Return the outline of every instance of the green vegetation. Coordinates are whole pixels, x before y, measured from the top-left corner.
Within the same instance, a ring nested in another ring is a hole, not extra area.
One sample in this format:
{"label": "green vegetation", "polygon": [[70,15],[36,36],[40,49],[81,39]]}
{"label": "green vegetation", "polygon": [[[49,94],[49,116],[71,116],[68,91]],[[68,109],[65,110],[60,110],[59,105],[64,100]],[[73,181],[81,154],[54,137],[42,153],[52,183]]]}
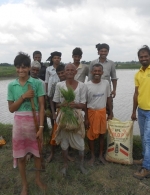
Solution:
{"label": "green vegetation", "polygon": [[122,64],[118,63],[116,65],[116,69],[140,69],[141,65],[142,64],[136,63],[138,64],[126,63],[120,63]]}
{"label": "green vegetation", "polygon": [[0,66],[0,78],[3,77],[15,77],[16,75],[16,71],[14,66]]}
{"label": "green vegetation", "polygon": [[[81,174],[78,168],[78,151],[71,149],[69,152],[70,156],[75,157],[75,162],[69,162],[68,174],[65,178],[60,174],[60,170],[62,167],[62,156],[61,151],[59,146],[56,148],[54,160],[50,163],[46,163],[46,171],[41,173],[42,180],[48,185],[48,189],[45,195],[104,195],[146,195],[150,194],[150,184],[149,179],[145,179],[140,181],[132,177],[133,173],[140,167],[137,165],[122,165],[113,163],[109,163],[105,166],[99,163],[97,159],[93,167],[89,167],[88,162],[90,156],[87,144],[86,142],[85,159],[85,166],[89,173],[86,175]],[[18,168],[14,170],[12,166],[13,158],[12,160],[11,139],[11,132],[12,126],[8,125],[0,124],[0,133],[5,139],[7,143],[6,145],[0,148],[0,195],[19,195],[21,190],[21,182],[19,173]],[[29,195],[40,195],[45,194],[34,184],[35,172],[28,171],[34,166],[33,158],[31,161],[27,163],[27,178],[29,185]],[[139,136],[134,136],[133,145],[133,158],[137,159],[141,158],[141,142]],[[46,160],[50,152],[50,148],[49,145],[45,145],[43,153]]]}

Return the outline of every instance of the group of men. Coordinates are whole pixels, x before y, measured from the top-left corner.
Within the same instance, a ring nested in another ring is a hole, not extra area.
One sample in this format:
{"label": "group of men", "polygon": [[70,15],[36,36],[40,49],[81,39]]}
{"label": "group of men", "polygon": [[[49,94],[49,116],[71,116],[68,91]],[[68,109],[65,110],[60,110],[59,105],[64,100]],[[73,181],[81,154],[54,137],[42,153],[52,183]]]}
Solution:
{"label": "group of men", "polygon": [[[87,131],[86,135],[88,139],[89,146],[91,153],[91,158],[88,164],[93,165],[95,160],[94,144],[94,140],[99,137],[100,141],[99,159],[104,165],[106,162],[103,155],[104,140],[104,136],[106,132],[106,124],[107,118],[112,120],[113,114],[113,103],[112,99],[116,96],[117,79],[115,67],[115,63],[107,58],[109,51],[109,45],[105,44],[96,44],[99,57],[90,63],[90,66],[80,63],[83,54],[81,48],[75,48],[72,53],[73,63],[67,64],[66,66],[60,65],[61,57],[61,52],[53,52],[49,58],[50,64],[49,68],[45,68],[41,61],[42,54],[38,51],[34,52],[33,57],[35,61],[37,60],[41,65],[38,77],[42,79],[46,84],[46,94],[50,102],[52,114],[52,121],[53,129],[57,130],[57,126],[55,121],[57,117],[56,112],[56,108],[64,107],[64,99],[60,91],[60,87],[66,89],[70,87],[74,90],[75,96],[75,100],[68,105],[72,108],[77,109],[85,113],[84,119],[80,122],[84,124]],[[135,76],[135,91],[133,99],[133,112],[131,118],[132,120],[136,120],[136,110],[138,106],[138,119],[142,141],[143,151],[143,159],[142,159],[136,163],[141,163],[142,167],[138,172],[134,173],[134,177],[141,179],[146,177],[150,177],[150,104],[150,93],[148,89],[150,81],[150,50],[148,46],[143,46],[138,52],[138,57],[142,66]],[[84,153],[84,144],[85,130],[83,130],[83,126],[81,123],[81,129],[77,132],[67,132],[63,131],[57,132],[53,132],[52,139],[50,143],[52,147],[50,156],[48,161],[52,160],[54,153],[54,148],[56,144],[60,144],[64,159],[64,166],[61,173],[65,174],[68,166],[67,160],[72,160],[68,153],[69,146],[79,150],[80,162],[80,169],[82,173],[85,173],[86,171],[83,165]],[[88,76],[88,82],[84,83],[86,78]],[[31,65],[31,77],[32,75],[32,68],[35,67]]]}
{"label": "group of men", "polygon": [[[115,67],[115,63],[113,61],[106,59],[109,52],[109,45],[105,44],[97,44],[96,47],[99,55],[98,59],[91,62],[90,66],[81,63],[80,61],[83,53],[81,48],[75,48],[72,52],[73,63],[70,63],[65,66],[60,65],[61,57],[61,53],[56,51],[50,54],[52,55],[46,60],[50,61],[50,66],[45,69],[45,80],[44,79],[44,68],[41,69],[39,68],[44,66],[41,63],[41,54],[38,50],[33,53],[33,58],[35,61],[31,63],[31,76],[35,78],[35,69],[37,70],[36,73],[37,76],[45,81],[46,91],[47,100],[49,101],[52,114],[52,120],[51,120],[53,129],[52,138],[50,142],[51,146],[51,153],[48,159],[48,163],[52,160],[54,153],[55,145],[60,143],[64,160],[64,165],[62,171],[65,175],[68,165],[67,161],[72,159],[68,154],[68,150],[69,146],[78,150],[79,150],[80,162],[80,169],[82,173],[87,173],[83,165],[84,155],[84,148],[85,128],[87,132],[88,141],[91,152],[91,158],[89,162],[91,166],[93,165],[95,160],[94,141],[95,139],[99,138],[100,140],[99,160],[104,164],[106,163],[105,159],[103,155],[104,141],[104,136],[106,132],[106,122],[107,120],[106,115],[106,111],[108,115],[108,119],[112,119],[113,115],[112,108],[112,97],[115,97],[116,93],[117,80]],[[64,99],[61,94],[60,89],[62,88],[66,89],[70,87],[73,89],[75,94],[75,98],[74,102],[69,103],[69,107],[76,109],[80,112],[80,124],[80,129],[76,132],[57,131],[58,124],[56,124],[56,117],[57,119],[56,109],[65,106],[63,105]],[[88,82],[84,83],[87,76]],[[37,66],[38,61],[41,66]],[[111,80],[112,82],[112,91],[111,88]],[[106,104],[107,106],[107,112],[106,109]]]}

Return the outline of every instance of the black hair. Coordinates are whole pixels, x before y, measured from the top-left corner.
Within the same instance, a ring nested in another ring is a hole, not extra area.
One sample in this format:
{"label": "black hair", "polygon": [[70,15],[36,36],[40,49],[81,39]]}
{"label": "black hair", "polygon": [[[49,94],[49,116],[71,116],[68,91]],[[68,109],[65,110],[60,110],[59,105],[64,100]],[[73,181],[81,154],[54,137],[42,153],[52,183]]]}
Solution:
{"label": "black hair", "polygon": [[77,55],[82,56],[83,53],[81,48],[77,47],[72,51],[72,55]]}
{"label": "black hair", "polygon": [[142,48],[139,49],[137,54],[139,58],[139,56],[141,51],[146,51],[150,56],[150,49],[147,45],[143,45]]}
{"label": "black hair", "polygon": [[94,64],[92,67],[92,71],[94,67],[101,67],[103,71],[103,66],[100,64]]}
{"label": "black hair", "polygon": [[33,57],[34,59],[34,55],[39,54],[42,56],[42,53],[39,51],[34,51],[33,53]]}
{"label": "black hair", "polygon": [[22,66],[23,65],[27,67],[30,67],[31,61],[30,56],[27,54],[23,52],[19,52],[17,56],[15,57],[14,62],[14,66]]}
{"label": "black hair", "polygon": [[56,72],[64,71],[65,70],[65,66],[63,65],[58,65],[56,69]]}

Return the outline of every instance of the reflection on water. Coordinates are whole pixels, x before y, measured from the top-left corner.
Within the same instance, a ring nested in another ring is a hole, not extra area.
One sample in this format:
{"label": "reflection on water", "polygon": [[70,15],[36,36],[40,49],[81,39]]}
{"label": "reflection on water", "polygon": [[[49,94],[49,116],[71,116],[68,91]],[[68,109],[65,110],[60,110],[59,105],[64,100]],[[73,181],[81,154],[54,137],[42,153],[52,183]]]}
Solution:
{"label": "reflection on water", "polygon": [[[131,116],[133,103],[134,83],[134,76],[137,71],[138,70],[117,70],[118,83],[117,86],[117,92],[116,96],[114,100],[114,116],[119,119],[123,121],[130,120]],[[13,114],[8,111],[7,98],[7,87],[8,83],[12,81],[12,79],[7,79],[9,80],[0,80],[0,112],[0,122],[3,123],[13,123]],[[139,134],[139,128],[137,122],[135,122],[134,125],[134,134]]]}

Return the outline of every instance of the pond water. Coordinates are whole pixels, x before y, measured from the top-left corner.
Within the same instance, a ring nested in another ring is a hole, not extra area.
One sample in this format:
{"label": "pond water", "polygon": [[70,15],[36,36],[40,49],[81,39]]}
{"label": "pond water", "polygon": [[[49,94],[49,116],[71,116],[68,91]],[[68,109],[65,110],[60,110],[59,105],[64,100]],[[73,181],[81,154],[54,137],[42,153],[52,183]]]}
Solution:
{"label": "pond water", "polygon": [[[130,120],[132,111],[133,103],[134,83],[134,76],[137,71],[138,70],[117,70],[117,75],[118,79],[117,90],[116,96],[114,100],[114,117],[117,118],[122,121]],[[0,80],[0,122],[3,123],[8,123],[12,124],[13,122],[13,114],[9,112],[7,102],[7,87],[8,83],[12,81],[12,79],[8,79],[4,80]],[[134,122],[134,134],[139,134],[139,130],[138,123],[136,122]]]}

